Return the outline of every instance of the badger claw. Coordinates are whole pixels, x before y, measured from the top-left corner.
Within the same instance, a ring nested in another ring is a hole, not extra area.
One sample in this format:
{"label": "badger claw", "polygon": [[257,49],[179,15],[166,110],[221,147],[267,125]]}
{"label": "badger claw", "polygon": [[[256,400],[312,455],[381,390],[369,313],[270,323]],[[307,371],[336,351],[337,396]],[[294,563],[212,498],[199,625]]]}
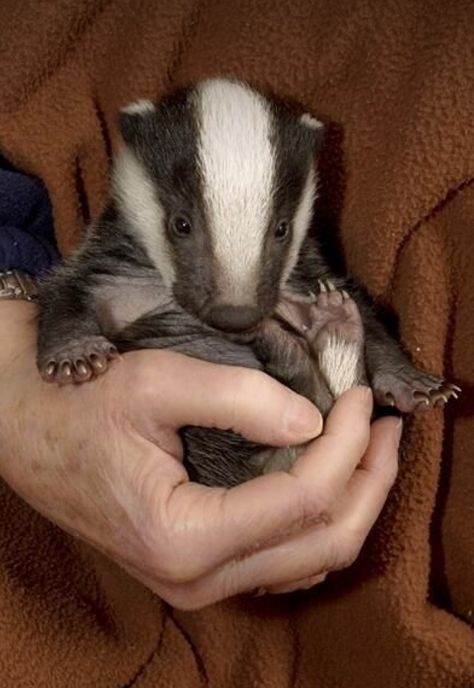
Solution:
{"label": "badger claw", "polygon": [[456,386],[445,382],[441,379],[426,373],[412,366],[407,366],[402,371],[378,373],[374,377],[372,383],[376,400],[382,405],[396,406],[400,411],[409,413],[418,410],[426,410],[430,408],[444,406],[451,397],[458,398],[454,390]]}
{"label": "badger claw", "polygon": [[77,383],[85,382],[107,370],[110,360],[116,357],[118,353],[114,345],[103,336],[93,336],[77,340],[66,346],[58,347],[53,353],[49,352],[47,356],[39,356],[38,366],[44,380],[48,382],[55,382],[60,384]]}

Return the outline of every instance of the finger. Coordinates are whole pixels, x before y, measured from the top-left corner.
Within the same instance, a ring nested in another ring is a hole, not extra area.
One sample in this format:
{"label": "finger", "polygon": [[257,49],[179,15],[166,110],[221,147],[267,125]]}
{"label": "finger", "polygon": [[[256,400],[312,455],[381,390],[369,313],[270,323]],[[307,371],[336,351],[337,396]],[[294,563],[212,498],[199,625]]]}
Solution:
{"label": "finger", "polygon": [[295,581],[291,583],[278,586],[271,586],[261,589],[264,593],[273,594],[281,594],[301,590],[306,590],[322,583],[326,580],[327,572],[323,572],[312,576]]}
{"label": "finger", "polygon": [[[263,476],[228,490],[212,488],[187,482],[171,487],[158,475],[153,478],[153,465],[147,475],[147,490],[149,497],[157,506],[158,512],[152,523],[160,522],[160,530],[167,534],[166,542],[161,541],[155,546],[161,555],[161,572],[167,566],[165,577],[176,582],[184,582],[200,577],[226,561],[246,556],[259,549],[267,548],[295,534],[327,521],[330,505],[330,494],[336,495],[337,476],[338,470],[342,475],[341,486],[363,457],[366,441],[361,439],[361,432],[353,430],[360,424],[353,416],[361,416],[369,424],[370,406],[367,402],[367,394],[360,388],[348,391],[336,403],[329,424],[329,435],[315,441],[308,454],[298,461],[292,473],[275,473]],[[314,573],[315,567],[306,573],[285,579],[289,581]],[[327,474],[333,482],[326,483]]]}
{"label": "finger", "polygon": [[267,445],[282,446],[302,443],[319,435],[322,428],[322,417],[314,405],[264,373],[253,369],[214,364],[175,353],[155,351],[139,353],[143,356],[147,355],[147,361],[134,384],[139,394],[140,389],[145,390],[146,407],[159,419],[160,424],[168,424],[175,429],[188,425],[231,429],[254,441]]}
{"label": "finger", "polygon": [[398,450],[403,420],[389,417],[376,421],[373,425],[371,442],[368,450],[361,464],[355,472],[350,481],[343,501],[334,513],[335,527],[355,538],[363,541],[375,522],[386,500],[388,493],[394,482],[398,471]]}
{"label": "finger", "polygon": [[358,387],[350,390],[340,397],[331,411],[327,419],[323,435],[311,443],[308,448],[298,459],[290,473],[296,476],[305,476],[308,471],[317,467],[318,475],[318,482],[321,492],[319,503],[329,506],[337,499],[349,480],[364,454],[369,444],[371,427],[370,423],[372,410],[372,393],[368,387]]}
{"label": "finger", "polygon": [[371,443],[362,463],[349,483],[347,494],[332,520],[322,523],[308,531],[285,541],[255,552],[246,557],[229,561],[208,574],[183,586],[165,586],[163,591],[174,604],[184,608],[198,608],[213,603],[226,597],[262,587],[268,590],[280,590],[290,588],[298,581],[313,577],[315,571],[325,572],[349,566],[357,556],[372,526],[383,506],[396,474],[398,441],[400,430],[395,419],[385,418],[375,423]]}
{"label": "finger", "polygon": [[277,591],[292,587],[294,582],[310,578],[315,575],[314,571],[334,570],[341,567],[339,556],[347,560],[346,550],[342,556],[338,550],[338,543],[328,535],[329,526],[322,525],[277,545],[261,550],[242,558],[231,560],[198,578],[181,583],[171,583],[162,579],[156,582],[161,595],[174,606],[184,609],[198,609],[235,595],[261,589]]}

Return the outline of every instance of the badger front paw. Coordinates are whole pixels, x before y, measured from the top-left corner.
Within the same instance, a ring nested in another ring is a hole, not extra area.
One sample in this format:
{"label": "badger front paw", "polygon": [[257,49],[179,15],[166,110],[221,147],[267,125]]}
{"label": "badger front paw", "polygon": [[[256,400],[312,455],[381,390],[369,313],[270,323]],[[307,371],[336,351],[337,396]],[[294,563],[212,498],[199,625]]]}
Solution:
{"label": "badger front paw", "polygon": [[66,344],[38,353],[38,368],[44,380],[48,382],[55,382],[61,384],[86,382],[95,376],[102,374],[107,370],[110,360],[118,356],[117,348],[103,336],[89,336],[70,341]]}
{"label": "badger front paw", "polygon": [[434,407],[443,406],[451,397],[456,398],[460,388],[453,384],[447,383],[440,378],[426,373],[413,366],[407,366],[396,371],[390,371],[378,372],[373,376],[372,385],[376,401],[382,406],[389,406],[396,407],[402,412],[410,413],[416,410],[427,410]]}

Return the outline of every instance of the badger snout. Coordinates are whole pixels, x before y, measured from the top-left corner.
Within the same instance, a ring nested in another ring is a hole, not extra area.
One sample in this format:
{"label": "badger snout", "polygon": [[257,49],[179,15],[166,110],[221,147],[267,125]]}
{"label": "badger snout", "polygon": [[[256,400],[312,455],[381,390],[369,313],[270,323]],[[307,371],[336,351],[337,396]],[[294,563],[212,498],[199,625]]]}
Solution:
{"label": "badger snout", "polygon": [[253,306],[241,305],[238,306],[234,305],[222,304],[213,306],[206,315],[206,319],[210,325],[217,329],[229,332],[241,332],[249,330],[258,325],[261,319],[261,314],[259,309]]}

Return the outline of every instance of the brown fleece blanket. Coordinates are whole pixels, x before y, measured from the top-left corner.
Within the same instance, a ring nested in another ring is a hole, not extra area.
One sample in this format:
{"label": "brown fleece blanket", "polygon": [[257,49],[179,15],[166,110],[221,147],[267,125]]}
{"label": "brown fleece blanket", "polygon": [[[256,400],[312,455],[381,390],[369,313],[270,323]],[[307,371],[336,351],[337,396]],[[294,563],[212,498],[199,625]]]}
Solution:
{"label": "brown fleece blanket", "polygon": [[407,423],[399,478],[387,505],[357,563],[309,593],[281,597],[233,600],[193,614],[172,611],[103,557],[75,541],[34,513],[4,485],[0,488],[0,685],[7,687],[138,687],[399,688],[472,688],[474,684],[474,639],[472,628],[474,601],[474,243],[474,6],[471,2],[428,0],[294,1],[102,0],[3,0],[0,9],[0,146],[17,166],[44,179],[52,197],[61,250],[68,252],[81,236],[84,221],[96,215],[104,196],[110,154],[117,137],[115,118],[118,107],[136,97],[158,97],[172,86],[206,75],[235,75],[300,101],[331,125],[322,163],[321,230],[331,239],[338,225],[347,264],[378,300],[398,313],[402,340],[416,361],[462,385],[465,394],[445,410],[413,418]]}

